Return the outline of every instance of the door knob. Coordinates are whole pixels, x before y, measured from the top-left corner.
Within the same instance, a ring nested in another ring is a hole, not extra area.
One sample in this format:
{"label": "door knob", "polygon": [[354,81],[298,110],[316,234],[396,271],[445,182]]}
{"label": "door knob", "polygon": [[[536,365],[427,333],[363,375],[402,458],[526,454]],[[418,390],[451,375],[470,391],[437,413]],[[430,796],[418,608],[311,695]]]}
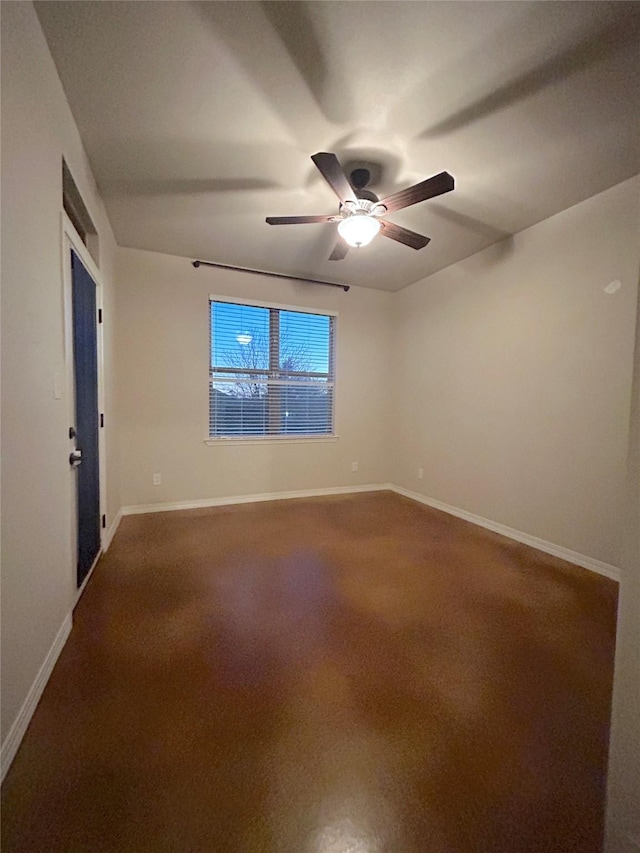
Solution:
{"label": "door knob", "polygon": [[80,449],[76,449],[70,453],[69,458],[69,462],[72,467],[77,468],[81,464],[82,460],[82,452]]}

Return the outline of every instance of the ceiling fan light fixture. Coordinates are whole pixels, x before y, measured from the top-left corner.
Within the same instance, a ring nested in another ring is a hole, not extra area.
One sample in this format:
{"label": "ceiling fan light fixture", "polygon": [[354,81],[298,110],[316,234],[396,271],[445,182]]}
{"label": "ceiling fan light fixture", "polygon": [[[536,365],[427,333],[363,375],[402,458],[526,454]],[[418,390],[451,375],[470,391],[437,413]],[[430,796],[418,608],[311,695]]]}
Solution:
{"label": "ceiling fan light fixture", "polygon": [[329,258],[332,262],[344,259],[351,247],[367,246],[379,232],[385,237],[416,250],[424,248],[430,242],[429,238],[387,220],[380,222],[378,218],[451,191],[455,185],[454,178],[447,172],[442,172],[412,186],[398,191],[380,200],[374,193],[362,188],[369,182],[370,175],[367,169],[353,170],[351,183],[334,153],[320,152],[310,157],[340,201],[338,215],[279,216],[265,218],[269,225],[284,225],[338,222],[339,238]]}
{"label": "ceiling fan light fixture", "polygon": [[379,232],[381,225],[378,219],[372,216],[365,214],[355,214],[340,221],[338,225],[338,231],[341,237],[351,246],[357,248],[368,245]]}

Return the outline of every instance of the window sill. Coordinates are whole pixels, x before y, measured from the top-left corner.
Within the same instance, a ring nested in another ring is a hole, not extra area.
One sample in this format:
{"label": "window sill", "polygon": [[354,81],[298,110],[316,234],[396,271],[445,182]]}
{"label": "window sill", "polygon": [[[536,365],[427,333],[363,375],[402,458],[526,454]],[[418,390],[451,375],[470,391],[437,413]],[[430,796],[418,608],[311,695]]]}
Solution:
{"label": "window sill", "polygon": [[292,436],[238,437],[227,437],[210,438],[206,439],[204,443],[210,446],[249,445],[278,444],[284,443],[289,444],[328,443],[338,442],[339,436],[335,435],[324,435],[322,436]]}

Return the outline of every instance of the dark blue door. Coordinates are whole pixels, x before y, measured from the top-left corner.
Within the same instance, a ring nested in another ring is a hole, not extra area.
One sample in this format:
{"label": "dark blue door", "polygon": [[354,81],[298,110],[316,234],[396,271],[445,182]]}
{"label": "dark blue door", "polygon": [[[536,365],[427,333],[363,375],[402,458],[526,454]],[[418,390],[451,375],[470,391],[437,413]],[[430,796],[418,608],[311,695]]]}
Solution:
{"label": "dark blue door", "polygon": [[76,418],[75,429],[76,452],[71,454],[70,463],[76,468],[77,484],[77,584],[79,588],[91,568],[100,550],[100,517],[98,380],[97,345],[96,285],[77,255],[71,251],[72,273],[73,331]]}

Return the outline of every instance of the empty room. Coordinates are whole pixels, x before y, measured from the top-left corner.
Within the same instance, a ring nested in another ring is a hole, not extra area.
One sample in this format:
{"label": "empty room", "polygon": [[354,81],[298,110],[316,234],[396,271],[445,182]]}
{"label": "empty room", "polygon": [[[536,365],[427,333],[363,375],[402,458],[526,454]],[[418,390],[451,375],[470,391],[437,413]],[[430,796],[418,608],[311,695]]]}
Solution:
{"label": "empty room", "polygon": [[1,739],[2,851],[19,853],[638,853],[640,847],[640,4],[632,2],[431,2],[344,0],[213,2],[2,0],[1,472],[2,644]]}

